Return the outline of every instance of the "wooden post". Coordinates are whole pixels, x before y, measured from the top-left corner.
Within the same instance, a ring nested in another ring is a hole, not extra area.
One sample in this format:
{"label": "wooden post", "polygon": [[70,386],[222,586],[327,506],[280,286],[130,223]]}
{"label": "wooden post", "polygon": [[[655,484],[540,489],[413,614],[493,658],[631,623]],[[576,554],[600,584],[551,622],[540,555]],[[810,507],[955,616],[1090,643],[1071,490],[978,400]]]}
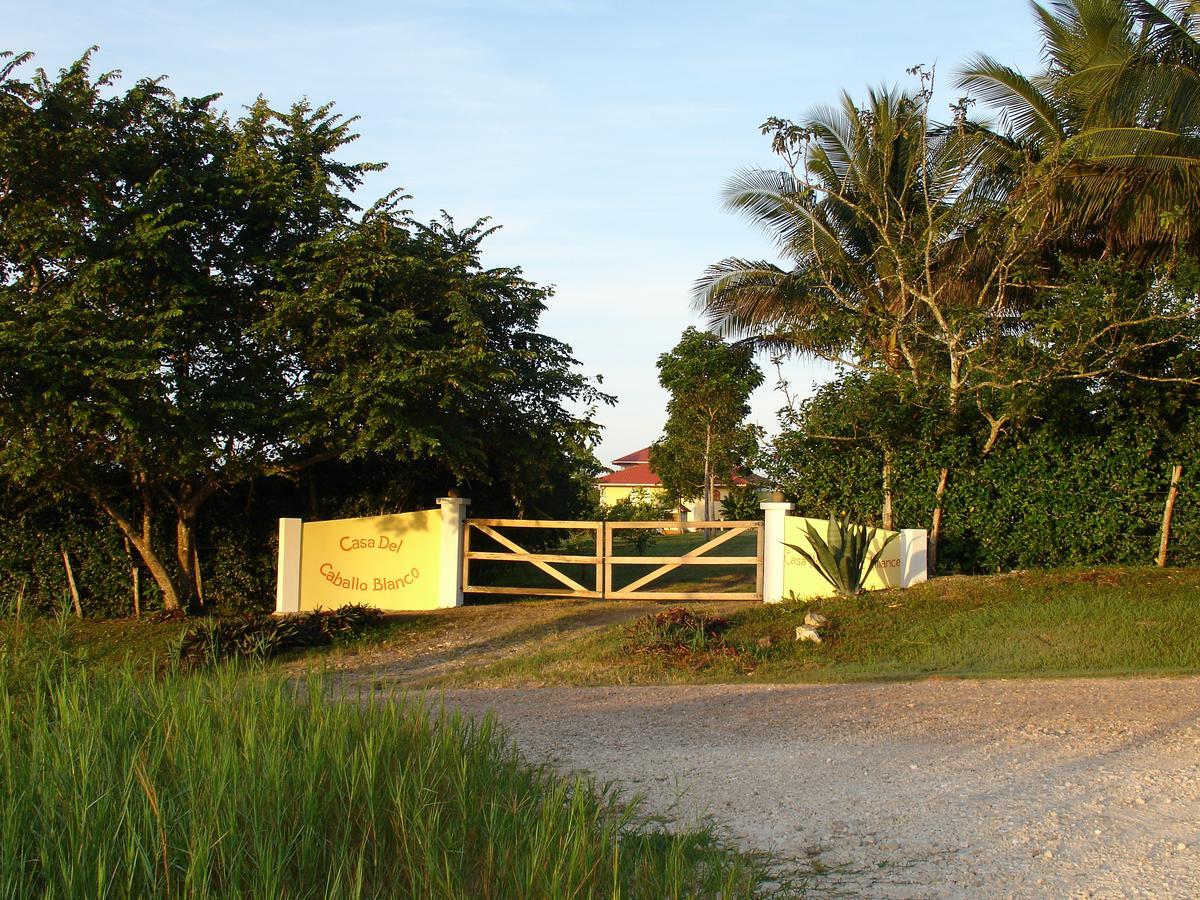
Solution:
{"label": "wooden post", "polygon": [[1182,472],[1182,465],[1177,464],[1173,467],[1169,490],[1164,511],[1159,552],[1157,558],[1157,566],[1166,567],[1171,522]]}
{"label": "wooden post", "polygon": [[893,530],[893,490],[892,486],[893,476],[892,455],[890,449],[885,449],[882,471],[883,502],[882,509],[882,528],[889,531]]}
{"label": "wooden post", "polygon": [[604,524],[604,559],[605,563],[604,586],[602,592],[603,596],[606,600],[614,590],[613,579],[613,565],[612,560],[614,549],[614,530],[607,520]]}
{"label": "wooden post", "polygon": [[761,601],[764,597],[764,557],[765,535],[765,522],[756,529],[756,554],[757,558],[756,571],[756,592]]}
{"label": "wooden post", "polygon": [[601,522],[596,524],[595,543],[596,560],[595,571],[595,589],[601,599],[605,598],[606,592],[604,570],[605,538],[606,522]]}
{"label": "wooden post", "polygon": [[124,538],[124,547],[129,558],[131,575],[133,606],[135,617],[140,618],[140,572],[136,562],[133,556],[131,544],[128,538]]}
{"label": "wooden post", "polygon": [[939,481],[935,496],[935,503],[929,535],[927,557],[928,565],[927,569],[929,577],[937,574],[938,552],[940,539],[944,497],[948,482],[949,468],[943,467],[940,472]]}
{"label": "wooden post", "polygon": [[70,562],[68,552],[64,549],[62,552],[62,556],[75,612],[78,618],[82,619],[82,611],[80,599]]}
{"label": "wooden post", "polygon": [[23,579],[23,581],[16,598],[16,607],[15,616],[17,621],[19,623],[22,609],[23,599],[29,578]]}

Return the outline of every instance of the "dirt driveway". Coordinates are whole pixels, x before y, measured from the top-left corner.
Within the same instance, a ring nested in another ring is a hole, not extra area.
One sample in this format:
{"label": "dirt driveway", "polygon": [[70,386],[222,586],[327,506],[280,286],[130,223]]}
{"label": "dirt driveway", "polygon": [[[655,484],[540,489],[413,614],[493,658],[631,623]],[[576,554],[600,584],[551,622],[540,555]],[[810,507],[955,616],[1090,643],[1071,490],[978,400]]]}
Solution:
{"label": "dirt driveway", "polygon": [[869,897],[1200,897],[1200,679],[949,681],[859,685],[560,688],[446,691],[446,705],[476,716],[494,710],[527,755],[569,769],[585,769],[645,796],[651,810],[685,821],[711,814],[741,843],[825,868],[816,892]]}

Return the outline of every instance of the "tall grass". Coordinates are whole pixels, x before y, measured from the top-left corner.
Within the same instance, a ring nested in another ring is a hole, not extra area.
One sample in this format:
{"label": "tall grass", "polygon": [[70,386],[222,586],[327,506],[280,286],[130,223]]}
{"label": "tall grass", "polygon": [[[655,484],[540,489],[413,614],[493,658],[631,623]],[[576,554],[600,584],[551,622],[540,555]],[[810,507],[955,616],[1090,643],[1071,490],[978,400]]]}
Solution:
{"label": "tall grass", "polygon": [[592,782],[525,765],[491,722],[474,723],[433,713],[414,703],[333,701],[315,679],[299,690],[282,681],[225,668],[200,676],[137,677],[132,670],[82,669],[21,645],[19,634],[0,643],[0,897],[599,897],[753,896],[760,873],[740,856],[723,849],[706,830],[670,834],[652,829]]}

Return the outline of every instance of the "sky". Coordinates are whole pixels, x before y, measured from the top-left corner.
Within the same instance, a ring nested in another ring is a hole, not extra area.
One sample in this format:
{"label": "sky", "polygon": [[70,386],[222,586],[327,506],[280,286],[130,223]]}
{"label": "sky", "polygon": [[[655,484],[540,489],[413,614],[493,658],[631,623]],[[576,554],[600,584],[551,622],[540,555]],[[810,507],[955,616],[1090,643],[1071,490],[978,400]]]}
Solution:
{"label": "sky", "polygon": [[[691,305],[691,286],[707,266],[729,256],[778,259],[767,239],[749,223],[721,209],[722,186],[740,168],[777,166],[758,125],[772,115],[799,120],[816,106],[836,103],[844,90],[859,98],[871,85],[913,83],[904,71],[916,64],[937,65],[936,112],[955,98],[954,75],[975,53],[986,52],[1029,73],[1037,67],[1039,46],[1026,0],[921,0],[678,2],[595,0],[409,0],[144,2],[59,0],[36,4],[0,0],[5,27],[1,49],[35,52],[35,63],[53,72],[97,44],[96,70],[121,69],[125,82],[166,74],[168,87],[183,95],[222,94],[221,104],[234,114],[261,94],[278,108],[305,97],[356,117],[360,138],[345,157],[389,164],[369,179],[357,199],[365,205],[397,187],[413,197],[405,204],[422,220],[448,211],[461,226],[486,216],[501,229],[483,245],[486,265],[520,266],[529,280],[555,287],[541,330],[570,344],[585,374],[598,377],[619,402],[596,412],[605,432],[597,455],[606,462],[649,444],[661,434],[668,394],[657,385],[656,359],[675,345],[686,326],[704,324]],[[768,380],[752,399],[752,420],[772,432],[784,401],[771,360],[762,359]],[[825,364],[790,359],[782,369],[794,396],[804,396],[832,374]]]}

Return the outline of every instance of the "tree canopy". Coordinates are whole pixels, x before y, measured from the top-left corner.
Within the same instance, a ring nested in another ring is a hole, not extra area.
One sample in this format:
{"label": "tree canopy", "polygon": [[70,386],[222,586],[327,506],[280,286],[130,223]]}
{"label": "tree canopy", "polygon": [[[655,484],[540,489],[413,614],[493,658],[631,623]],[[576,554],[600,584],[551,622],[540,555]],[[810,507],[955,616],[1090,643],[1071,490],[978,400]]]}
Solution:
{"label": "tree canopy", "polygon": [[[1195,211],[1200,204],[1200,91],[1200,23],[1191,3],[1138,0],[1065,0],[1033,8],[1042,34],[1045,67],[1030,78],[984,55],[973,60],[959,82],[1000,113],[995,123],[973,117],[970,94],[950,104],[950,121],[933,118],[934,70],[916,66],[917,89],[881,88],[833,108],[819,107],[797,123],[775,116],[761,125],[784,164],[783,171],[746,170],[728,182],[726,205],[768,232],[783,257],[782,263],[731,257],[709,267],[696,284],[695,300],[717,332],[778,352],[815,356],[837,363],[848,396],[876,398],[874,406],[823,403],[820,425],[809,410],[791,421],[819,427],[829,447],[851,440],[880,450],[886,514],[893,454],[919,435],[930,458],[958,446],[985,458],[1023,426],[1045,420],[1056,404],[1081,401],[1115,386],[1151,385],[1167,393],[1199,386],[1200,301],[1194,287]],[[933,507],[930,554],[934,558],[950,465],[941,466]],[[829,413],[841,406],[853,420],[843,429],[829,428]],[[910,432],[893,427],[897,417],[922,424]]]}
{"label": "tree canopy", "polygon": [[[515,268],[483,269],[479,247],[490,232],[483,221],[460,229],[448,218],[426,225],[412,220],[395,193],[363,211],[351,196],[378,164],[343,162],[355,121],[304,101],[278,111],[261,98],[235,120],[216,108],[217,97],[179,98],[159,80],[141,80],[121,94],[115,73],[93,74],[90,52],[54,78],[39,70],[25,81],[17,76],[29,57],[6,55],[0,86],[0,473],[31,496],[82,494],[94,501],[137,549],[170,607],[190,604],[197,595],[195,531],[200,509],[213,495],[263,475],[290,474],[325,460],[384,456],[396,465],[434,459],[453,480],[493,478],[489,456],[502,455],[525,472],[510,480],[518,503],[526,486],[566,457],[589,457],[597,426],[572,410],[608,400],[579,373],[568,346],[536,330],[550,290],[530,282]],[[164,518],[173,532],[174,560],[162,551]]]}
{"label": "tree canopy", "polygon": [[706,521],[713,518],[713,492],[717,483],[728,483],[732,475],[746,469],[757,448],[758,430],[744,421],[749,412],[748,397],[763,381],[763,373],[754,361],[751,347],[731,345],[712,334],[689,327],[673,350],[660,356],[658,362],[660,384],[671,393],[663,435],[651,448],[650,464],[661,480],[668,498],[676,502],[702,497]]}

